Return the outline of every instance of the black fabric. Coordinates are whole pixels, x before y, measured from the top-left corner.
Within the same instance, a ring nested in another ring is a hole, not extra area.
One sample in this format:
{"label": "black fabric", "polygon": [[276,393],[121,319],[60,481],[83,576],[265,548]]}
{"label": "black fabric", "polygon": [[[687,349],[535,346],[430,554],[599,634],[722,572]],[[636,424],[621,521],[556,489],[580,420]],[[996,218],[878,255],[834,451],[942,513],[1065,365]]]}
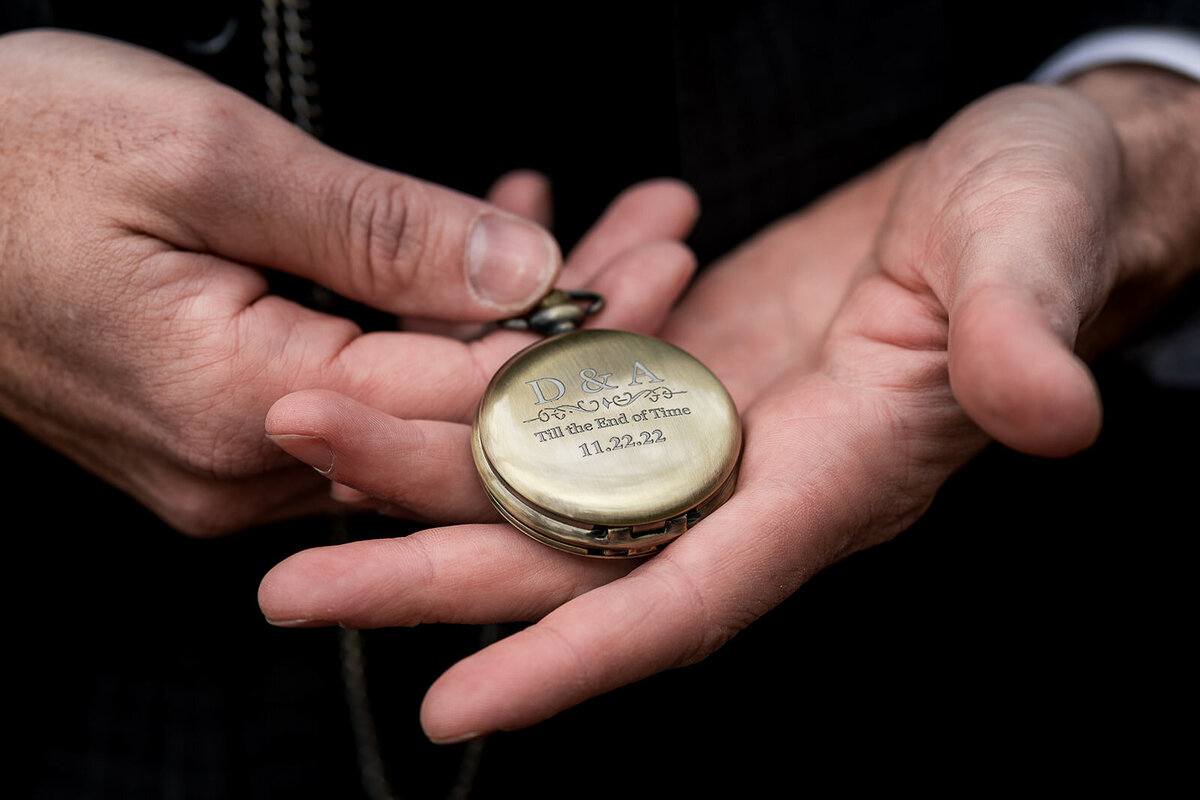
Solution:
{"label": "black fabric", "polygon": [[[1181,762],[1159,725],[1176,714],[1193,665],[1181,650],[1195,597],[1184,571],[1191,562],[1194,470],[1175,459],[1200,447],[1195,392],[1161,389],[1116,357],[1098,366],[1108,411],[1100,445],[1077,458],[1044,463],[995,448],[954,478],[913,531],[829,570],[705,662],[598,698],[528,731],[495,735],[485,746],[475,796],[575,797],[767,794],[908,788],[966,793],[979,787],[1098,786],[1129,778],[1146,790]],[[933,129],[957,109],[992,88],[1021,79],[1053,50],[1092,28],[1134,20],[1200,25],[1197,3],[1007,3],[997,8],[931,0],[872,3],[606,4],[585,16],[558,6],[532,11],[439,4],[337,4],[312,0],[311,19],[324,141],[360,158],[475,193],[508,168],[544,169],[556,183],[559,237],[569,245],[620,188],[650,175],[680,175],[698,187],[706,214],[693,242],[703,262]],[[8,427],[0,430],[10,509],[7,540],[14,621],[8,658],[18,673],[10,685],[19,742],[17,797],[360,797],[355,754],[341,692],[336,631],[274,631],[260,619],[254,591],[264,571],[292,551],[328,541],[328,521],[303,521],[214,541],[184,540],[125,497]],[[51,24],[148,45],[263,100],[259,6],[235,0],[197,4],[33,0],[2,5],[9,29]],[[422,691],[439,672],[475,645],[475,629],[435,627],[367,633],[369,679],[391,778],[407,798],[444,796],[466,750],[424,743],[415,718]],[[197,51],[234,18],[238,27],[228,48],[212,56]],[[356,520],[355,536],[396,535],[397,522]]]}

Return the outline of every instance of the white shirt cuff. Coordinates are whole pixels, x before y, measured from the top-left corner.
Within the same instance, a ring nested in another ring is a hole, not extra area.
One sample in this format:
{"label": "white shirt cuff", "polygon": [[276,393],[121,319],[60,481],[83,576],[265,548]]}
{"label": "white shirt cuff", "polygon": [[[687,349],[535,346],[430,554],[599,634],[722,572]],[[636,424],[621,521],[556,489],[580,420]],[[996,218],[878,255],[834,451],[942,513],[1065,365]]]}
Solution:
{"label": "white shirt cuff", "polygon": [[1058,82],[1092,68],[1119,63],[1132,63],[1161,67],[1200,81],[1200,34],[1183,29],[1160,27],[1125,27],[1101,31],[1082,37],[1058,52],[1036,70],[1030,78],[1033,82],[1048,83]]}

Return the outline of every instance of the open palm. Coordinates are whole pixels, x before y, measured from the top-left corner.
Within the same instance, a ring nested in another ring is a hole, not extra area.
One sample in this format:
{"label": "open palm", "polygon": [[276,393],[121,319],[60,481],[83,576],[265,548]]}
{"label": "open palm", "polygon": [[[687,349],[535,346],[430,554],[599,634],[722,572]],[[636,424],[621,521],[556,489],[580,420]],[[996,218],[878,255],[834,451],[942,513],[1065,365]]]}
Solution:
{"label": "open palm", "polygon": [[[777,224],[709,270],[670,318],[662,334],[706,362],[728,385],[744,416],[745,449],[738,489],[728,502],[657,556],[635,564],[600,562],[551,551],[502,524],[432,529],[398,540],[363,542],[301,553],[277,567],[264,581],[259,599],[269,619],[282,624],[411,625],[426,622],[538,621],[531,626],[454,665],[430,688],[422,722],[435,741],[455,741],[534,723],[598,693],[706,656],[834,560],[899,533],[928,507],[941,483],[992,438],[1037,455],[1062,455],[1089,445],[1099,428],[1099,400],[1088,370],[1074,353],[1077,343],[1104,343],[1121,324],[1105,305],[1130,272],[1147,264],[1125,238],[1128,190],[1119,139],[1100,108],[1069,90],[1023,87],[992,94],[955,117],[923,148],[904,154],[794,217]],[[370,485],[367,472],[337,479]]]}

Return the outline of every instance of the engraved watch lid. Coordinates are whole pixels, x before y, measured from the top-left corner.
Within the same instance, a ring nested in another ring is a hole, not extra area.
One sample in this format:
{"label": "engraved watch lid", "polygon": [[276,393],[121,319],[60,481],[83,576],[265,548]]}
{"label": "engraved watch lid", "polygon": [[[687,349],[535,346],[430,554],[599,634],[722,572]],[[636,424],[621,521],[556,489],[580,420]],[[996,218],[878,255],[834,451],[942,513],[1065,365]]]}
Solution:
{"label": "engraved watch lid", "polygon": [[721,382],[693,356],[660,340],[629,332],[591,329],[559,335],[538,343],[517,354],[496,373],[482,399],[473,430],[473,454],[486,490],[501,513],[522,531],[553,547],[586,555],[613,557],[646,555],[661,548],[726,499],[733,490],[741,449],[741,427],[735,406]]}

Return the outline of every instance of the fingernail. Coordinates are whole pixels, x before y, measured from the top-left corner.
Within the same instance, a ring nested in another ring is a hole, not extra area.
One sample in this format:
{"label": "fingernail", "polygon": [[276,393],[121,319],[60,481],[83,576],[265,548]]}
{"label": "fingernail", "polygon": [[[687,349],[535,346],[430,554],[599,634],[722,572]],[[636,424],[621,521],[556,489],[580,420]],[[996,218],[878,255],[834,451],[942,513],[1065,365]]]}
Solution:
{"label": "fingernail", "polygon": [[463,743],[478,739],[485,735],[483,732],[469,732],[461,734],[442,738],[429,737],[431,743],[438,745],[451,745]]}
{"label": "fingernail", "polygon": [[268,438],[286,452],[311,466],[322,475],[328,475],[334,464],[334,454],[328,444],[321,437],[294,434],[272,435],[268,434]]}
{"label": "fingernail", "polygon": [[560,260],[557,244],[545,230],[525,220],[494,213],[485,213],[477,219],[468,243],[467,258],[467,280],[472,292],[483,302],[507,311],[520,311],[529,307],[548,291],[556,275]]}
{"label": "fingernail", "polygon": [[332,624],[321,620],[307,619],[277,620],[276,619],[265,618],[266,622],[274,627],[297,628],[316,627],[327,626]]}

